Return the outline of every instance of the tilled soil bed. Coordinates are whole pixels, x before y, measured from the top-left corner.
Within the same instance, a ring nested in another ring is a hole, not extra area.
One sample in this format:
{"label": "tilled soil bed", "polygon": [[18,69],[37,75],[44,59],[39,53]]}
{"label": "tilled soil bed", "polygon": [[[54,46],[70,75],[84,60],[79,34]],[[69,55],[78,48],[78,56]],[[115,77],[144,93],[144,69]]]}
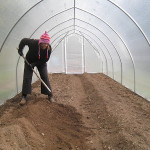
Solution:
{"label": "tilled soil bed", "polygon": [[4,105],[0,106],[0,150],[150,150],[150,102],[139,96],[115,81],[103,74],[85,74],[80,75],[50,74],[49,77],[53,92],[53,96],[54,102],[50,103],[47,99],[47,96],[40,94],[40,80],[33,84],[32,94],[27,97],[27,104],[23,106],[18,105],[21,98],[21,93],[17,95],[13,98],[7,101]]}

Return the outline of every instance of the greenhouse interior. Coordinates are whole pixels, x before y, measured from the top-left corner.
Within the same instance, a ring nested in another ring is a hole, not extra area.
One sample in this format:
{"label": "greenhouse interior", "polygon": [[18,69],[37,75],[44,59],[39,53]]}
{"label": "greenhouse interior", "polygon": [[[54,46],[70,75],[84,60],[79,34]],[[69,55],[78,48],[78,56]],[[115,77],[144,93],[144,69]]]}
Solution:
{"label": "greenhouse interior", "polygon": [[52,51],[51,59],[48,63],[48,71],[51,73],[70,73],[74,74],[87,72],[88,73],[103,73],[130,89],[136,93],[149,100],[150,100],[150,67],[148,67],[150,63],[150,36],[149,23],[150,25],[149,16],[149,1],[145,0],[145,1],[138,0],[130,1],[107,0],[95,1],[89,0],[85,2],[78,0],[75,1],[71,0],[54,1],[50,0],[34,1],[15,1],[11,2],[9,1],[2,1],[0,10],[1,18],[0,30],[1,34],[0,45],[1,45],[0,52],[1,52],[0,59],[1,70],[0,77],[0,92],[1,104],[8,98],[12,97],[20,91],[22,85],[21,80],[23,72],[23,60],[20,59],[16,50],[21,39],[26,37],[31,38],[39,38],[42,33],[46,31],[50,34],[51,40]]}
{"label": "greenhouse interior", "polygon": [[[7,100],[12,98],[19,94],[22,90],[22,86],[24,69],[24,60],[18,53],[19,42],[24,38],[37,39],[46,31],[50,36],[50,43],[52,50],[50,58],[47,64],[48,73],[53,76],[53,74],[60,74],[69,76],[74,75],[80,75],[84,74],[91,75],[98,74],[102,74],[116,82],[147,101],[147,104],[150,100],[150,0],[70,0],[2,0],[0,7],[0,71],[0,105],[4,105]],[[32,81],[33,85],[39,79],[34,73]],[[23,51],[24,55],[28,52],[28,46],[25,46]],[[39,74],[37,68],[33,69]],[[97,80],[97,83],[102,81]]]}

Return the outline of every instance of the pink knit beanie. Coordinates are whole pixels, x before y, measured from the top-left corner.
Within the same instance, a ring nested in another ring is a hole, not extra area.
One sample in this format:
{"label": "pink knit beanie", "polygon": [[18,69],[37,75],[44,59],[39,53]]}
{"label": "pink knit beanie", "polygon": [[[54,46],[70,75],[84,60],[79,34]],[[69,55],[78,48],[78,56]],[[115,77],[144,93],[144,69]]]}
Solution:
{"label": "pink knit beanie", "polygon": [[[39,45],[40,43],[45,43],[49,44],[50,42],[50,37],[45,30],[45,33],[42,35],[41,36],[39,41]],[[38,51],[39,58],[40,60],[40,45],[39,46],[39,53]],[[47,60],[48,58],[48,47],[47,49]]]}
{"label": "pink knit beanie", "polygon": [[39,42],[39,44],[42,43],[48,43],[49,45],[50,41],[50,37],[45,30],[45,33],[41,35]]}

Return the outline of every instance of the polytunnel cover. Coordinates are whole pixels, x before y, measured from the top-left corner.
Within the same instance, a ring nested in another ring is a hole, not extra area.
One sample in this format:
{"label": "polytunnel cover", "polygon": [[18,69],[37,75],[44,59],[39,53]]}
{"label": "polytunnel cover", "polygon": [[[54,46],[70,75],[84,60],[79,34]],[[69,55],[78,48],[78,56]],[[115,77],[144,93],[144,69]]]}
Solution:
{"label": "polytunnel cover", "polygon": [[[16,0],[11,1],[9,0],[2,0],[0,7],[0,77],[0,103],[2,104],[5,100],[14,96],[21,90],[23,73],[23,68],[24,62],[18,55],[16,48],[17,48],[21,39],[24,37],[38,39],[43,32],[47,31],[51,37],[52,54],[48,64],[48,69],[49,73],[55,73],[80,74],[85,72],[90,73],[103,73],[150,101],[150,66],[149,68],[150,60],[150,32],[149,28],[150,24],[150,2],[146,0],[138,0],[134,1],[126,0],[86,0],[86,2],[82,0],[38,0],[31,0],[33,1],[25,0],[20,1]],[[26,53],[29,48],[25,47],[24,53]],[[37,80],[35,76],[33,82]]]}

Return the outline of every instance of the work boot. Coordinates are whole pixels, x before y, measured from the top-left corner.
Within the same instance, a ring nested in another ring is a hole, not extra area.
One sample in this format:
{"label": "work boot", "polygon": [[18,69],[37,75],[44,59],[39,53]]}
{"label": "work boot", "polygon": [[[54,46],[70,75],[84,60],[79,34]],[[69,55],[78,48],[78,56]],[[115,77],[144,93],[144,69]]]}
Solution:
{"label": "work boot", "polygon": [[26,100],[23,96],[21,102],[20,100],[20,105],[25,105],[26,104]]}
{"label": "work boot", "polygon": [[48,95],[48,100],[49,102],[53,102],[53,100],[52,95]]}

